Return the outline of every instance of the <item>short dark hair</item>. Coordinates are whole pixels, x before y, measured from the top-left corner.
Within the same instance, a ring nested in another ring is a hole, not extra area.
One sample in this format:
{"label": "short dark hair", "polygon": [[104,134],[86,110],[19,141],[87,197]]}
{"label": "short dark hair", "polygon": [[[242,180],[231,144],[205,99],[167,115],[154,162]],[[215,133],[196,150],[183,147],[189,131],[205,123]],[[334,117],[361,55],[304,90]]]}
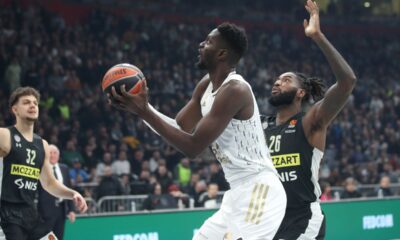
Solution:
{"label": "short dark hair", "polygon": [[236,56],[234,60],[235,60],[236,63],[245,53],[247,51],[248,43],[247,37],[244,29],[232,23],[225,22],[221,24],[217,27],[217,29],[221,36],[227,43],[231,49],[232,49]]}
{"label": "short dark hair", "polygon": [[19,87],[13,91],[9,99],[9,106],[11,107],[15,105],[21,97],[26,96],[33,96],[36,98],[39,103],[40,99],[40,94],[35,88],[29,87]]}
{"label": "short dark hair", "polygon": [[325,92],[325,86],[323,82],[320,78],[314,77],[309,77],[303,73],[295,72],[293,72],[296,76],[299,81],[301,88],[305,90],[307,92],[306,93],[302,101],[302,102],[306,102],[312,97],[314,101],[318,101],[319,100],[324,96]]}

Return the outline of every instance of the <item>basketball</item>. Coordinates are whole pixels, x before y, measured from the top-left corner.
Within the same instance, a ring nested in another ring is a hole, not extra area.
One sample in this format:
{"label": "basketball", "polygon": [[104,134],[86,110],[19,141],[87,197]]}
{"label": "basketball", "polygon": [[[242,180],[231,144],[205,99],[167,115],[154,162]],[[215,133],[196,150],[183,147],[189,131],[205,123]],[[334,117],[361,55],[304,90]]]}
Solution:
{"label": "basketball", "polygon": [[144,74],[142,72],[139,68],[133,65],[127,63],[123,63],[114,66],[109,69],[104,76],[102,80],[102,88],[103,92],[111,94],[111,88],[114,86],[117,93],[121,95],[120,86],[124,85],[127,92],[132,94],[136,94],[139,92],[143,82],[142,80],[145,80]]}

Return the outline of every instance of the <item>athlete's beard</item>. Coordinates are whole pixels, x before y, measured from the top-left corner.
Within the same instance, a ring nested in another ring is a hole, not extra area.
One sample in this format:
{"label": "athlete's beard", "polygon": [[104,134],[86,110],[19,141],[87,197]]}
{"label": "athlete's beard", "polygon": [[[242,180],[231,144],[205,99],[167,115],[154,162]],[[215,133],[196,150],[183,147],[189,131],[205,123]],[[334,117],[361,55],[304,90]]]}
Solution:
{"label": "athlete's beard", "polygon": [[293,89],[286,92],[284,92],[274,96],[271,96],[268,100],[271,105],[275,107],[283,106],[284,105],[288,105],[292,104],[296,95],[298,89],[294,88]]}
{"label": "athlete's beard", "polygon": [[196,64],[197,68],[201,70],[206,70],[207,68],[206,64],[200,59]]}
{"label": "athlete's beard", "polygon": [[196,64],[197,68],[201,70],[208,70],[209,68],[209,61],[207,64],[206,56],[202,56],[204,57],[200,57],[199,61]]}
{"label": "athlete's beard", "polygon": [[215,59],[213,59],[213,53],[209,52],[204,52],[202,56],[200,56],[199,60],[196,64],[199,69],[202,70],[206,70],[210,71],[216,64]]}

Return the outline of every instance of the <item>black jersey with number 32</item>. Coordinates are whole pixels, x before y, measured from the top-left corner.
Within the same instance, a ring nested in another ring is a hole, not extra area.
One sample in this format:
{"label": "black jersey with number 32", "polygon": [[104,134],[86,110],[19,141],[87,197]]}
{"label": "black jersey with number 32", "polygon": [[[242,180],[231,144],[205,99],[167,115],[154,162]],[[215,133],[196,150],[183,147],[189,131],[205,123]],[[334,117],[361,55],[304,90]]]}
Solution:
{"label": "black jersey with number 32", "polygon": [[11,147],[10,152],[3,159],[3,174],[1,190],[1,201],[11,203],[33,205],[38,185],[38,182],[45,157],[45,153],[42,139],[37,135],[35,133],[32,142],[26,140],[20,132],[14,127],[10,127]]}
{"label": "black jersey with number 32", "polygon": [[302,119],[305,113],[299,113],[290,118],[286,123],[276,126],[276,117],[270,117],[263,119],[263,126],[267,143],[274,165],[278,172],[287,194],[287,208],[296,208],[304,206],[308,206],[311,202],[315,202],[319,198],[321,191],[318,182],[318,174],[320,162],[324,153],[309,144],[305,135],[302,123]]}

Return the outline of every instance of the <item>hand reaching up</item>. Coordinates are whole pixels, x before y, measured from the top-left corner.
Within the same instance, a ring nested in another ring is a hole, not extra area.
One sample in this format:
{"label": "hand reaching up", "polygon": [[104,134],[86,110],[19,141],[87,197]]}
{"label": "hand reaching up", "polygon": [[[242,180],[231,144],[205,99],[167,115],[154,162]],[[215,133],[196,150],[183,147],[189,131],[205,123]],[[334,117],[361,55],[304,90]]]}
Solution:
{"label": "hand reaching up", "polygon": [[310,19],[307,21],[305,18],[303,23],[305,31],[305,35],[311,38],[319,37],[322,33],[320,27],[319,12],[319,8],[316,2],[315,1],[307,0],[307,2],[305,6],[306,9],[310,15]]}

